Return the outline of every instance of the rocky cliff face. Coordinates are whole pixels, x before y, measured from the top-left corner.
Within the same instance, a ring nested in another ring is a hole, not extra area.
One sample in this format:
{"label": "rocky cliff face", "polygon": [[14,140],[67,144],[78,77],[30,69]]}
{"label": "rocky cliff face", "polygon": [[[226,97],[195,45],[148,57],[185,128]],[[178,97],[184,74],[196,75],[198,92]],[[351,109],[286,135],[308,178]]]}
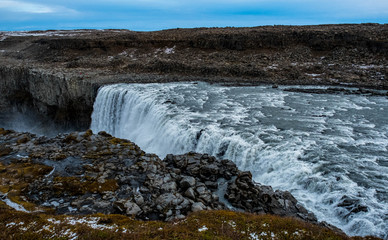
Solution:
{"label": "rocky cliff face", "polygon": [[98,87],[107,83],[130,82],[204,81],[228,84],[275,84],[348,85],[388,89],[387,79],[388,25],[362,24],[356,25],[287,26],[273,26],[250,28],[177,29],[155,32],[133,32],[125,30],[109,30],[105,31],[89,30],[33,32],[0,32],[0,40],[0,105],[3,109],[12,105],[26,105],[34,107],[38,112],[49,116],[59,122],[71,124],[85,129],[89,125],[92,106]]}
{"label": "rocky cliff face", "polygon": [[4,112],[7,107],[15,106],[21,109],[25,108],[34,109],[41,114],[47,116],[62,125],[71,125],[76,127],[87,128],[91,113],[95,91],[93,91],[93,87],[90,83],[80,82],[74,82],[74,79],[68,79],[63,74],[50,70],[28,68],[21,66],[0,66],[0,76],[1,80],[0,91],[0,102]]}

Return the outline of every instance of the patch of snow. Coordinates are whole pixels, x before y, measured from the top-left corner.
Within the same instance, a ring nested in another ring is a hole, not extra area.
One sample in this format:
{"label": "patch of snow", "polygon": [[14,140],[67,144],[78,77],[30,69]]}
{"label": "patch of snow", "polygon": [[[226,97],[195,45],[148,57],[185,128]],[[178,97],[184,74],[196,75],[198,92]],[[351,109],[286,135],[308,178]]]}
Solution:
{"label": "patch of snow", "polygon": [[29,213],[29,211],[28,211],[21,205],[14,202],[7,198],[7,195],[0,192],[0,197],[1,201],[2,201],[7,205],[12,208],[18,211],[26,212]]}
{"label": "patch of snow", "polygon": [[6,52],[6,50],[0,50],[1,54],[2,53]]}
{"label": "patch of snow", "polygon": [[205,225],[201,227],[203,228],[199,228],[198,231],[201,232],[206,231],[209,229],[205,226]]}
{"label": "patch of snow", "polygon": [[71,225],[82,224],[84,224],[94,229],[104,230],[107,229],[113,229],[117,228],[117,224],[116,226],[115,224],[110,226],[108,225],[98,224],[98,221],[101,219],[97,217],[91,217],[89,218],[83,218],[77,219],[71,218],[67,218],[67,223]]}
{"label": "patch of snow", "polygon": [[127,51],[124,51],[118,54],[120,56],[124,56],[128,55]]}
{"label": "patch of snow", "polygon": [[54,167],[51,172],[44,176],[45,178],[49,177],[54,173],[55,169],[55,167]]}
{"label": "patch of snow", "polygon": [[277,69],[279,65],[277,64],[273,64],[269,66],[268,65],[267,69]]}
{"label": "patch of snow", "polygon": [[70,212],[74,212],[77,211],[77,208],[74,208],[69,206],[68,209]]}
{"label": "patch of snow", "polygon": [[259,238],[257,234],[258,233],[250,233],[250,239],[253,240],[259,240]]}
{"label": "patch of snow", "polygon": [[7,229],[8,228],[14,226],[18,225],[17,224],[13,222],[6,224]]}
{"label": "patch of snow", "polygon": [[293,235],[295,235],[299,236],[300,234],[300,232],[298,230],[294,232]]}
{"label": "patch of snow", "polygon": [[33,36],[75,36],[79,35],[83,33],[88,33],[88,31],[77,30],[73,31],[66,31],[61,30],[57,31],[53,31],[39,32],[19,31],[3,32],[4,35],[0,40],[1,41],[5,40],[8,37],[14,37]]}
{"label": "patch of snow", "polygon": [[159,232],[160,231],[164,229],[161,227],[158,228]]}
{"label": "patch of snow", "polygon": [[228,223],[231,227],[235,229],[237,225],[236,224],[234,221],[230,220]]}
{"label": "patch of snow", "polygon": [[59,202],[55,201],[52,201],[51,204],[52,206],[57,207],[60,205]]}
{"label": "patch of snow", "polygon": [[361,69],[369,69],[378,68],[382,68],[385,66],[379,65],[352,65]]}
{"label": "patch of snow", "polygon": [[313,74],[304,73],[307,75],[313,77],[317,77],[323,75],[321,74],[317,74],[311,73]]}
{"label": "patch of snow", "polygon": [[50,227],[52,226],[49,225],[45,225],[42,227],[43,228],[36,232],[40,232],[44,230],[49,232],[53,232],[53,231]]}
{"label": "patch of snow", "polygon": [[62,237],[63,236],[67,236],[69,239],[70,240],[74,240],[78,239],[78,238],[77,234],[73,232],[69,229],[68,229],[65,231],[61,232]]}
{"label": "patch of snow", "polygon": [[59,220],[57,220],[50,218],[48,219],[47,220],[47,221],[53,224],[59,225],[60,223],[61,225],[61,221]]}
{"label": "patch of snow", "polygon": [[175,53],[175,47],[177,46],[174,46],[171,48],[166,47],[164,51],[164,53],[168,54],[172,54]]}

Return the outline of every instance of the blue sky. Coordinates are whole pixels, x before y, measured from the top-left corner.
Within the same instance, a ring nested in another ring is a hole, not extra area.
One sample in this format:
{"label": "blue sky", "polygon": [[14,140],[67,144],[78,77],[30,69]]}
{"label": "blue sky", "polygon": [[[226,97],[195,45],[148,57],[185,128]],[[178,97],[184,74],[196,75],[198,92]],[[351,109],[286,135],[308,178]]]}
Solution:
{"label": "blue sky", "polygon": [[388,23],[388,0],[251,0],[195,0],[191,1],[181,0],[86,0],[38,0],[30,1],[8,0],[0,0],[0,31],[42,30],[53,29],[80,29],[84,28],[105,29],[109,28],[145,31],[175,28],[242,26],[331,24],[336,23],[363,23],[367,22]]}

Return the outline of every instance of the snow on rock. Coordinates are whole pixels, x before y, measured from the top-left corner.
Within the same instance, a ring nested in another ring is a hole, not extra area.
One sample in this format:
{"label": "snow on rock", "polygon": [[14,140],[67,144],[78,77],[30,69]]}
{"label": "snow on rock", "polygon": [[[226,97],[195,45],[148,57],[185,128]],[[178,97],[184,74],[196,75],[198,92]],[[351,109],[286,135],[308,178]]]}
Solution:
{"label": "snow on rock", "polygon": [[78,238],[77,234],[73,232],[69,229],[62,231],[61,234],[63,236],[65,236],[69,238],[69,240],[74,240],[78,239]]}
{"label": "snow on rock", "polygon": [[165,54],[171,54],[175,53],[175,47],[177,46],[175,46],[171,48],[166,47],[164,51]]}
{"label": "snow on rock", "polygon": [[2,193],[1,191],[0,193],[0,200],[4,202],[5,204],[14,209],[18,211],[27,212],[27,213],[30,211],[28,211],[21,205],[14,202],[7,198],[7,195]]}
{"label": "snow on rock", "polygon": [[250,239],[253,240],[259,240],[259,238],[257,234],[258,233],[250,233]]}
{"label": "snow on rock", "polygon": [[313,77],[317,77],[323,75],[321,74],[316,74],[314,73],[310,74],[306,73],[306,75]]}
{"label": "snow on rock", "polygon": [[59,225],[60,223],[61,225],[61,221],[59,220],[57,220],[50,218],[48,219],[47,220],[47,221],[53,224]]}
{"label": "snow on rock", "polygon": [[200,232],[207,231],[208,229],[205,225],[203,226],[197,230]]}
{"label": "snow on rock", "polygon": [[107,229],[114,229],[118,227],[116,224],[109,226],[108,225],[98,224],[98,221],[101,219],[97,217],[91,217],[89,218],[82,218],[78,219],[74,218],[67,218],[66,220],[68,224],[73,225],[80,224],[84,224],[94,229],[104,230]]}

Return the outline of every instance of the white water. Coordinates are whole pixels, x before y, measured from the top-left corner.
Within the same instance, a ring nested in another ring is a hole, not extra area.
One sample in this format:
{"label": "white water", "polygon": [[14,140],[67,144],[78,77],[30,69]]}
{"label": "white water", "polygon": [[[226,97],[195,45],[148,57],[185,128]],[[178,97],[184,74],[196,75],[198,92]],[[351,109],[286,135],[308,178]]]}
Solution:
{"label": "white water", "polygon": [[353,95],[317,95],[287,92],[266,86],[254,87],[225,87],[200,83],[173,83],[169,84],[137,84],[131,85],[121,84],[106,86],[100,89],[94,105],[91,129],[95,132],[104,130],[118,137],[128,139],[138,144],[144,151],[157,154],[162,158],[169,153],[179,154],[189,151],[195,151],[233,160],[240,169],[250,170],[257,182],[273,186],[276,189],[289,190],[305,207],[314,212],[320,221],[325,221],[340,228],[350,235],[373,235],[387,238],[388,222],[388,99],[384,97],[369,97]]}

